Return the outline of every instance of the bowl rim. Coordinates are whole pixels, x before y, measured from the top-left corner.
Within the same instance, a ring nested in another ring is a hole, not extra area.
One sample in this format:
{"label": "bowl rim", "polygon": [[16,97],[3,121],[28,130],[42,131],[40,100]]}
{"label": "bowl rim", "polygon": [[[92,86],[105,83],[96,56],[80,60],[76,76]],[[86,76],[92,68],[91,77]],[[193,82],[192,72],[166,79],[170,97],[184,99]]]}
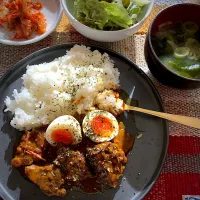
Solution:
{"label": "bowl rim", "polygon": [[[180,78],[190,81],[196,82],[200,82],[200,79],[191,78],[185,77],[176,73],[172,70],[165,66],[159,59],[157,55],[154,50],[151,40],[151,33],[153,25],[159,16],[163,14],[162,13],[166,12],[166,11],[171,9],[172,8],[176,7],[178,8],[180,6],[195,6],[199,7],[200,10],[200,6],[199,4],[191,3],[177,3],[179,4],[172,5],[160,11],[155,17],[152,21],[149,27],[148,33],[147,36],[149,45],[153,55],[157,62],[164,68],[169,72],[170,72],[175,75],[179,77]],[[167,22],[167,19],[166,20]]]}
{"label": "bowl rim", "polygon": [[138,22],[130,27],[124,29],[111,31],[104,30],[100,30],[92,28],[83,24],[76,19],[69,11],[67,7],[66,2],[68,0],[61,0],[61,4],[62,2],[63,9],[66,14],[70,19],[72,21],[74,21],[85,28],[89,29],[88,30],[100,33],[120,33],[120,32],[122,33],[132,29],[138,26],[143,24],[143,23],[149,15],[151,13],[153,6],[155,2],[155,0],[150,0],[150,3],[146,13],[144,17]]}
{"label": "bowl rim", "polygon": [[24,41],[20,41],[5,39],[7,40],[3,39],[0,39],[0,43],[3,44],[8,45],[19,46],[26,45],[30,44],[35,43],[45,38],[53,32],[59,23],[61,19],[62,15],[63,9],[61,5],[60,0],[55,0],[57,3],[58,4],[57,17],[56,19],[48,31],[47,30],[44,34],[40,35],[37,37],[32,38]]}

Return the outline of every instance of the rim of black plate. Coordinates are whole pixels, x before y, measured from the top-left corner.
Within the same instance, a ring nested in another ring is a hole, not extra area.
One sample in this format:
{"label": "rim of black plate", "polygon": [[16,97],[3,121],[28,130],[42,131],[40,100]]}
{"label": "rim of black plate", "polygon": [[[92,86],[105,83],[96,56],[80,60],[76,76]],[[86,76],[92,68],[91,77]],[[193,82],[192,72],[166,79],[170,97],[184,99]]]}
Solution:
{"label": "rim of black plate", "polygon": [[[37,51],[27,56],[15,64],[1,77],[0,82],[0,88],[1,88],[4,82],[12,73],[14,71],[32,58],[33,56],[36,57],[44,53],[58,49],[62,49],[71,48],[75,45],[84,45],[93,49],[96,49],[106,53],[109,55],[116,55],[126,62],[139,73],[140,73],[145,80],[151,87],[151,91],[157,99],[157,101],[159,105],[161,111],[164,112],[164,109],[161,97],[158,91],[150,78],[133,62],[128,58],[121,54],[115,51],[100,45],[95,45],[87,43],[74,42],[68,43],[56,45],[44,48]],[[163,128],[165,129],[166,135],[165,133],[166,139],[164,145],[163,144],[164,148],[162,148],[162,152],[160,157],[164,159],[159,160],[159,162],[157,168],[154,173],[151,180],[149,181],[150,183],[141,191],[140,192],[139,198],[142,199],[144,198],[153,186],[158,178],[162,170],[167,153],[169,140],[169,135],[168,122],[165,120],[163,120]],[[6,195],[10,196],[0,185],[0,195],[2,195],[2,198],[5,194]]]}

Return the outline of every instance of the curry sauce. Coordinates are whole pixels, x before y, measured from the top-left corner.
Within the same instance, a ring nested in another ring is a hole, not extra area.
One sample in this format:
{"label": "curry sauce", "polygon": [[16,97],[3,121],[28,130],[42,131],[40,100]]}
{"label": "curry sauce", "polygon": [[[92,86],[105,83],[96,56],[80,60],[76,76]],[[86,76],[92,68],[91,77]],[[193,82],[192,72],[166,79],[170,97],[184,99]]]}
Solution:
{"label": "curry sauce", "polygon": [[[122,176],[127,160],[126,156],[133,147],[134,139],[132,135],[126,133],[124,124],[120,121],[119,126],[119,134],[111,142],[95,143],[84,136],[82,142],[77,145],[69,146],[51,146],[45,141],[42,135],[46,128],[39,129],[36,131],[28,132],[23,135],[20,145],[18,147],[12,162],[12,167],[18,168],[23,176],[38,185],[45,194],[49,196],[64,196],[68,190],[77,190],[89,194],[101,192],[109,188],[114,188],[117,186],[119,178]],[[35,155],[34,148],[39,152],[40,158]],[[27,157],[31,160],[26,164],[26,157]],[[27,155],[27,147],[29,151]],[[32,156],[30,151],[34,153]],[[61,180],[58,176],[62,178]]]}

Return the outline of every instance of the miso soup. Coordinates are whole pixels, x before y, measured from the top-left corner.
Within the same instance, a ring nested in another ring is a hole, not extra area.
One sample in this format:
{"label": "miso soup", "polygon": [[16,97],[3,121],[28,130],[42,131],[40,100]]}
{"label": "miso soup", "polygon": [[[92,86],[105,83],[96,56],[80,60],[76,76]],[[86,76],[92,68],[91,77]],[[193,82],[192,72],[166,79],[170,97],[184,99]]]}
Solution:
{"label": "miso soup", "polygon": [[167,67],[172,70],[176,73],[185,77],[192,78],[200,79],[200,32],[199,27],[196,23],[192,22],[173,22],[169,21],[158,26],[158,31],[152,37],[152,43],[155,51],[161,62]]}

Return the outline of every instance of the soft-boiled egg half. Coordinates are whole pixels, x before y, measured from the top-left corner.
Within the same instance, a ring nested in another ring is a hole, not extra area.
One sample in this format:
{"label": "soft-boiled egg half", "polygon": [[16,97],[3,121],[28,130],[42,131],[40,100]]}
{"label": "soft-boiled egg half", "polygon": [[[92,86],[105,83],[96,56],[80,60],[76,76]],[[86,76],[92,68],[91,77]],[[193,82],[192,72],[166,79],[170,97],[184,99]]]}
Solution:
{"label": "soft-boiled egg half", "polygon": [[100,110],[95,110],[88,113],[83,120],[82,126],[84,134],[94,142],[103,142],[112,140],[114,137],[118,135],[119,128],[118,123],[115,117],[110,113],[106,111]]}
{"label": "soft-boiled egg half", "polygon": [[81,128],[79,122],[72,116],[68,115],[64,115],[57,118],[49,125],[46,131],[45,136],[46,140],[52,145],[54,146],[58,144],[71,145],[77,144],[81,142],[82,140]]}

